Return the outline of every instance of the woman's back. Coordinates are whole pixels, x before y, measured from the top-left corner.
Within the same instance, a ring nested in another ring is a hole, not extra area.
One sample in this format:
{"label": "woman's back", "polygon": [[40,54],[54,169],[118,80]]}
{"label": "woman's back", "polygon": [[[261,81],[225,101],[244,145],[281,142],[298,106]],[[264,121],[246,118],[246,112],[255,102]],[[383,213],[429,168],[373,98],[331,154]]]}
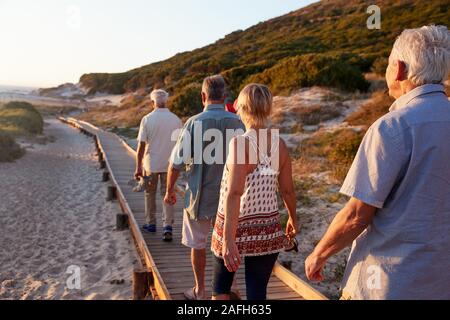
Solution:
{"label": "woman's back", "polygon": [[[277,187],[279,171],[277,165],[279,157],[279,135],[270,133],[268,139],[264,139],[264,135],[257,135],[255,131],[247,131],[243,136],[247,141],[248,160],[255,169],[246,176],[244,191],[241,197],[240,205],[239,220],[236,239],[240,252],[243,256],[252,256],[280,252],[284,247],[285,238],[279,222],[279,216],[277,196]],[[230,171],[225,166],[221,187],[221,192],[218,210],[216,228],[213,235],[213,251],[220,256],[221,250],[221,235],[223,231],[223,223],[225,208],[225,203],[228,193],[228,182]]]}
{"label": "woman's back", "polygon": [[[272,135],[266,139],[258,139],[256,131],[247,131],[244,135],[248,142],[248,158],[254,166],[254,170],[246,177],[244,192],[241,198],[240,211],[239,218],[249,217],[256,214],[257,215],[268,214],[278,212],[277,191],[278,169],[272,158],[278,157],[279,147],[279,135]],[[227,183],[229,171],[225,169],[222,181],[220,202],[219,203],[219,212],[223,212],[224,202],[228,189]],[[271,147],[261,147],[265,144]]]}

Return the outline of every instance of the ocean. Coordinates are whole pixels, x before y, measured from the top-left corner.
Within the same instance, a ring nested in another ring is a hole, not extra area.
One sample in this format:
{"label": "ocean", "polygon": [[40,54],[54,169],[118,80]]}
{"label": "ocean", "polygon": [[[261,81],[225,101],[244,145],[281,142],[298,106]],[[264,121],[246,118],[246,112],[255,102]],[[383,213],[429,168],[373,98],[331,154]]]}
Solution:
{"label": "ocean", "polygon": [[33,94],[38,88],[29,87],[15,86],[0,85],[0,102],[5,102],[15,100],[19,100],[24,99],[28,100],[35,95]]}

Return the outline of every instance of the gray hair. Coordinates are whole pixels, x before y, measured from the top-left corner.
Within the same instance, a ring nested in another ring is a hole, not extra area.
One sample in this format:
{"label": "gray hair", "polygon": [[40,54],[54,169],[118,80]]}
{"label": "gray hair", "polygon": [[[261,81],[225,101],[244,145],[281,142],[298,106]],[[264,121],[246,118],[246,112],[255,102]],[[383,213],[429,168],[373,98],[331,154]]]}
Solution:
{"label": "gray hair", "polygon": [[225,95],[226,88],[226,84],[224,78],[220,75],[214,75],[216,76],[211,76],[204,79],[202,88],[202,92],[206,94],[208,100],[215,101],[224,99]]}
{"label": "gray hair", "polygon": [[444,83],[448,77],[450,69],[450,33],[446,26],[436,26],[432,25],[414,29],[405,29],[397,39],[392,50],[391,59],[399,60],[405,63],[407,72],[407,77],[413,84],[418,86],[430,83]]}
{"label": "gray hair", "polygon": [[166,91],[161,89],[156,89],[158,90],[153,90],[150,95],[150,97],[151,101],[155,103],[156,107],[163,107],[166,105],[169,95]]}

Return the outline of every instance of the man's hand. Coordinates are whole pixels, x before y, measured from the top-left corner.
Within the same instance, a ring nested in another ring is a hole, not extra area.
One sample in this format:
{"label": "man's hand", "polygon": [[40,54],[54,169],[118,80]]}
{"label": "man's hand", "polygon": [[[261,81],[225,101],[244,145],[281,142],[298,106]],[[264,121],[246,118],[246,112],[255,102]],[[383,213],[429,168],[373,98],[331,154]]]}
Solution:
{"label": "man's hand", "polygon": [[143,172],[142,167],[137,167],[135,171],[134,176],[135,180],[139,180],[142,176],[143,178]]}
{"label": "man's hand", "polygon": [[311,281],[315,281],[320,282],[324,280],[324,278],[322,274],[323,269],[326,263],[326,259],[321,258],[317,256],[313,253],[305,260],[305,271],[307,278]]}
{"label": "man's hand", "polygon": [[173,191],[167,191],[165,196],[164,198],[164,202],[167,204],[172,206],[176,204],[177,200],[176,193]]}
{"label": "man's hand", "polygon": [[351,245],[354,240],[370,225],[378,209],[355,198],[351,198],[345,207],[336,215],[325,234],[314,249],[312,254],[305,260],[305,272],[309,280],[316,281],[323,281],[322,271],[328,258],[339,252],[344,248]]}
{"label": "man's hand", "polygon": [[143,177],[143,173],[142,166],[144,155],[146,148],[146,143],[141,141],[138,145],[136,160],[136,170],[134,176],[135,180],[139,180],[141,176],[142,177]]}

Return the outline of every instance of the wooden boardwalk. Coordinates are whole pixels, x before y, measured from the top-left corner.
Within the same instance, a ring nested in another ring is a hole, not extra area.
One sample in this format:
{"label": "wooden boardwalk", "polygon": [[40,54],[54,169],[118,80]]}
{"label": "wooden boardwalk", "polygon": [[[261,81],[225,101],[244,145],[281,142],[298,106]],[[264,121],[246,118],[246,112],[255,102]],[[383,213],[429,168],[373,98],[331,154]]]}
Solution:
{"label": "wooden boardwalk", "polygon": [[[102,130],[88,123],[71,118],[60,118],[61,121],[79,129],[83,133],[93,137],[99,152],[99,160],[109,173],[110,180],[114,187],[115,194],[124,213],[128,215],[130,227],[137,249],[142,261],[142,265],[151,273],[152,295],[154,299],[173,300],[184,300],[183,292],[195,285],[190,260],[190,250],[181,244],[182,209],[181,205],[182,201],[178,199],[176,210],[173,242],[167,243],[162,241],[161,198],[157,199],[158,232],[154,234],[143,233],[140,228],[144,223],[144,193],[134,193],[127,182],[133,177],[135,165],[136,152],[116,135]],[[321,294],[281,265],[277,264],[274,269],[268,288],[268,299],[273,300],[279,299],[284,300],[327,299]],[[209,289],[212,278],[212,255],[207,249],[206,285]],[[237,274],[239,291],[245,300],[245,286],[243,268]]]}

